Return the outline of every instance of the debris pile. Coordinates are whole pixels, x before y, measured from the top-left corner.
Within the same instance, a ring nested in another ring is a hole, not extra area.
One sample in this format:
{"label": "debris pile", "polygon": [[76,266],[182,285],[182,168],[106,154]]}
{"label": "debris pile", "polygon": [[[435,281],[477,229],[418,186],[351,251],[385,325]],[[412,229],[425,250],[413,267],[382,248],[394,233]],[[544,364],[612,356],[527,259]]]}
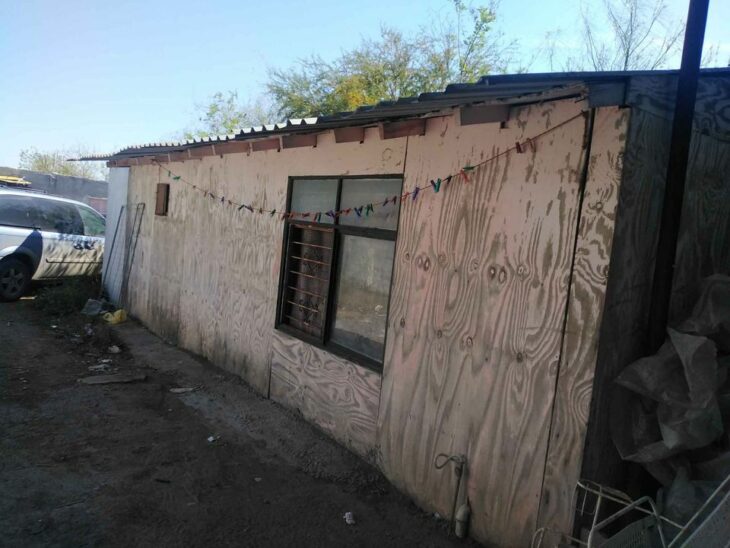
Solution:
{"label": "debris pile", "polygon": [[730,382],[728,372],[730,368],[730,276],[714,275],[704,280],[702,293],[689,318],[673,329],[668,329],[668,338],[656,354],[637,360],[622,371],[615,382],[623,388],[621,396],[613,399],[611,434],[622,459],[642,464],[665,488],[664,504],[666,516],[681,521],[689,517],[719,482],[730,474]]}

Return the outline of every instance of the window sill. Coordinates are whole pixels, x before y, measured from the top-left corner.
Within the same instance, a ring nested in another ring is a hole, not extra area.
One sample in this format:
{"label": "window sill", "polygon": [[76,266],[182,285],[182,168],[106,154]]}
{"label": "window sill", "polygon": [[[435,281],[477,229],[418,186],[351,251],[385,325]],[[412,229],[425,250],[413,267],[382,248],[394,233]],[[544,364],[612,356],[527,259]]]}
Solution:
{"label": "window sill", "polygon": [[290,327],[286,324],[280,323],[276,323],[275,329],[305,343],[332,354],[337,357],[348,361],[357,366],[362,367],[382,376],[383,368],[383,364],[346,348],[331,342],[323,344],[318,340]]}

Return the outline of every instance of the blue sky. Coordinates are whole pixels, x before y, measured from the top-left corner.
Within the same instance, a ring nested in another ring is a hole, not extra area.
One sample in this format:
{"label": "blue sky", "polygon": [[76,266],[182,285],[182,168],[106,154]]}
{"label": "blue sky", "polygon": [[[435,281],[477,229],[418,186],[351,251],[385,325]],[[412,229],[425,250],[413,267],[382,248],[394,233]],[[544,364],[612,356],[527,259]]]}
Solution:
{"label": "blue sky", "polygon": [[[357,44],[362,37],[376,36],[382,23],[410,32],[450,12],[447,0],[371,0],[354,3],[331,0],[314,2],[281,0],[273,1],[221,0],[209,3],[187,0],[117,0],[113,2],[85,0],[1,0],[0,5],[0,58],[4,72],[0,93],[0,165],[17,166],[19,150],[32,147],[45,151],[81,146],[100,152],[110,152],[127,145],[173,138],[195,121],[194,106],[216,91],[238,90],[242,98],[261,92],[268,66],[287,67],[298,58],[315,52],[328,59]],[[510,38],[517,39],[525,52],[543,44],[545,32],[558,28],[568,31],[577,24],[579,0],[503,0],[499,9],[499,28]],[[706,42],[720,44],[719,64],[727,64],[730,54],[730,0],[711,0]],[[685,18],[687,0],[668,0],[673,16]],[[543,61],[531,65],[533,71],[548,70]]]}

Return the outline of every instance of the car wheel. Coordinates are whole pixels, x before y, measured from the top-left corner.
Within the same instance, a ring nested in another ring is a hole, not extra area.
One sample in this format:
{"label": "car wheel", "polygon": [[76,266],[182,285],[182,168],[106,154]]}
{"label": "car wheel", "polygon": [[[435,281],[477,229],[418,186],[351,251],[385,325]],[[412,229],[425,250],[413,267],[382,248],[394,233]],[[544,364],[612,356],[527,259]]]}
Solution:
{"label": "car wheel", "polygon": [[0,261],[0,301],[8,302],[18,300],[26,292],[31,280],[31,272],[29,268],[23,261],[10,257]]}

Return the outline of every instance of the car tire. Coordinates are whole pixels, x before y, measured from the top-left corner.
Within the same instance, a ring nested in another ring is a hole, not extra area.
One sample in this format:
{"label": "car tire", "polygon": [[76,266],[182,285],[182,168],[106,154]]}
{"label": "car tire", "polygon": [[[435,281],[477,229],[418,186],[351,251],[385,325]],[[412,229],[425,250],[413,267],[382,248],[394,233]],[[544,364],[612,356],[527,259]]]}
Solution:
{"label": "car tire", "polygon": [[0,261],[0,301],[5,302],[15,301],[21,298],[27,290],[30,284],[32,275],[30,269],[26,263],[16,258],[8,257]]}

